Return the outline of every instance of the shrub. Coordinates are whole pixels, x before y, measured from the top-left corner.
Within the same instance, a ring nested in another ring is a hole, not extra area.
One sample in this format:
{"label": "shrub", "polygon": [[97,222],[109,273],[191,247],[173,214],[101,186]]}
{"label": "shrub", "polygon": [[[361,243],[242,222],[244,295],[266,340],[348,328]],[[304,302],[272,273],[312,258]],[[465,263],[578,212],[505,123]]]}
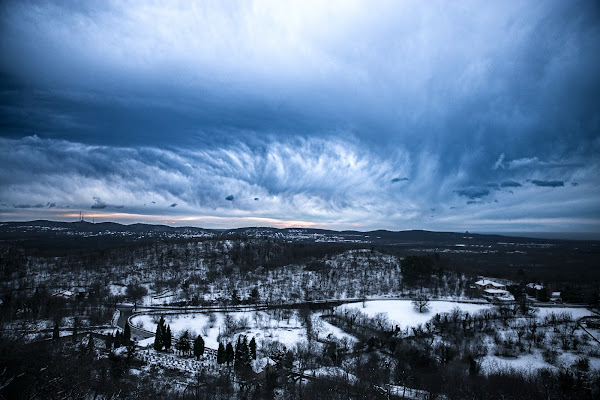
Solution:
{"label": "shrub", "polygon": [[578,358],[573,365],[576,368],[581,371],[588,371],[590,367],[589,364],[589,358],[585,357],[580,357],[582,358]]}

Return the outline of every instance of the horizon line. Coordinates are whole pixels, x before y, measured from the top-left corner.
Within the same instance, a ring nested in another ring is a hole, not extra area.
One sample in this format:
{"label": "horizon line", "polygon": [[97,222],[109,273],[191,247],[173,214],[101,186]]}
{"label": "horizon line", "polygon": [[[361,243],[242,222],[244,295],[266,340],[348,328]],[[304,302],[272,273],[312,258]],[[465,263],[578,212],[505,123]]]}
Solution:
{"label": "horizon line", "polygon": [[45,219],[36,219],[23,221],[13,220],[0,221],[0,224],[15,223],[29,224],[39,222],[61,223],[65,224],[76,223],[87,223],[92,225],[105,224],[114,224],[124,226],[142,225],[153,226],[161,226],[166,228],[181,229],[200,229],[208,231],[227,231],[249,229],[263,229],[286,230],[297,229],[325,231],[342,233],[343,232],[356,232],[361,233],[384,232],[396,233],[407,232],[420,232],[443,233],[483,235],[488,236],[499,236],[519,238],[544,239],[549,240],[569,240],[600,241],[600,232],[592,232],[552,231],[454,231],[415,229],[393,230],[381,228],[369,230],[345,229],[340,230],[328,228],[299,226],[289,226],[285,227],[252,225],[227,228],[208,228],[200,226],[184,225],[186,226],[173,226],[166,223],[131,222],[131,223],[112,221],[88,221],[84,219],[71,221],[65,221]]}

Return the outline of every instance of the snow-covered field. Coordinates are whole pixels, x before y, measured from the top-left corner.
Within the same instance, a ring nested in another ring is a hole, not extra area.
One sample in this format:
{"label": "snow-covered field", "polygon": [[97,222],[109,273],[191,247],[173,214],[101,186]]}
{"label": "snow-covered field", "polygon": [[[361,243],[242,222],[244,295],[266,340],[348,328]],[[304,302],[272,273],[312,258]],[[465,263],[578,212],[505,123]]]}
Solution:
{"label": "snow-covered field", "polygon": [[[451,312],[456,309],[473,314],[483,310],[494,308],[493,304],[480,304],[445,301],[430,301],[429,308],[425,313],[419,313],[414,307],[411,300],[376,300],[374,301],[366,301],[364,308],[362,302],[350,303],[339,307],[340,308],[355,309],[371,317],[375,317],[377,314],[382,313],[386,314],[391,324],[397,325],[402,329],[409,327],[413,327],[427,322],[437,313],[441,314]],[[586,316],[596,315],[594,313],[584,308],[560,307],[539,307],[536,313],[537,317],[541,320],[552,314],[558,315],[564,313],[571,314],[573,321]]]}
{"label": "snow-covered field", "polygon": [[[166,324],[170,326],[175,338],[179,336],[183,331],[188,330],[193,336],[200,335],[204,338],[207,347],[215,349],[218,347],[219,339],[231,341],[239,334],[257,338],[258,343],[263,343],[271,341],[277,341],[287,346],[292,346],[296,343],[306,339],[306,331],[295,314],[287,318],[276,318],[263,311],[246,312],[213,313],[211,318],[210,314],[198,313],[167,315],[165,317]],[[160,315],[139,315],[132,318],[132,324],[154,332]],[[231,331],[235,332],[232,337]]]}
{"label": "snow-covered field", "polygon": [[539,307],[536,314],[539,318],[543,318],[552,314],[558,315],[563,313],[570,314],[573,320],[577,320],[583,317],[596,315],[596,314],[585,308],[561,307]]}
{"label": "snow-covered field", "polygon": [[349,334],[343,330],[331,324],[324,320],[320,320],[319,324],[320,332],[320,337],[328,339],[333,338],[340,340],[345,341],[350,344],[357,342],[358,340],[357,338]]}
{"label": "snow-covered field", "polygon": [[[166,324],[170,326],[175,338],[187,329],[192,336],[201,335],[205,341],[206,347],[217,349],[219,341],[233,341],[239,335],[245,335],[250,338],[255,337],[258,343],[265,346],[272,342],[278,342],[290,349],[298,343],[306,340],[306,328],[297,313],[289,311],[286,315],[275,312],[253,311],[245,312],[217,313],[208,314],[200,313],[165,315]],[[312,324],[320,339],[338,339],[353,344],[357,339],[335,326],[320,318],[319,314],[315,313],[311,315]],[[131,323],[135,326],[154,332],[160,316],[144,314],[133,317]]]}
{"label": "snow-covered field", "polygon": [[[585,354],[575,354],[572,352],[564,352],[558,356],[555,364],[551,364],[545,361],[541,353],[537,350],[530,354],[521,354],[517,357],[512,358],[508,357],[502,357],[491,354],[489,354],[481,359],[481,367],[483,372],[488,373],[497,371],[516,370],[528,373],[533,373],[540,369],[545,368],[554,369],[567,368],[574,364],[579,357],[585,357]],[[600,369],[600,358],[594,357],[588,357],[590,368],[596,370]]]}
{"label": "snow-covered field", "polygon": [[351,303],[340,306],[342,308],[355,309],[371,317],[375,317],[378,313],[386,313],[391,324],[398,325],[402,330],[408,327],[412,327],[428,322],[436,313],[447,313],[457,308],[464,312],[468,312],[472,314],[492,307],[492,304],[478,304],[443,301],[431,301],[428,312],[419,313],[413,305],[411,300],[381,300],[379,301],[366,301],[363,309],[363,302]]}

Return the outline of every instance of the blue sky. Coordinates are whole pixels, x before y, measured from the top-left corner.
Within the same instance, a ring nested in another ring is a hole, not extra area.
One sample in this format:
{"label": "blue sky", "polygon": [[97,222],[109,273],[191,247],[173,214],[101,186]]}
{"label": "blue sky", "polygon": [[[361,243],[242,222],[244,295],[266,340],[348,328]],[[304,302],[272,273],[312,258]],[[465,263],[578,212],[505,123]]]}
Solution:
{"label": "blue sky", "polygon": [[9,1],[0,5],[0,213],[2,220],[56,219],[73,220],[81,211],[99,221],[147,222],[222,228],[245,226],[309,226],[337,229],[417,229],[494,232],[600,232],[600,5],[594,1],[460,2],[366,1],[327,1],[81,2]]}

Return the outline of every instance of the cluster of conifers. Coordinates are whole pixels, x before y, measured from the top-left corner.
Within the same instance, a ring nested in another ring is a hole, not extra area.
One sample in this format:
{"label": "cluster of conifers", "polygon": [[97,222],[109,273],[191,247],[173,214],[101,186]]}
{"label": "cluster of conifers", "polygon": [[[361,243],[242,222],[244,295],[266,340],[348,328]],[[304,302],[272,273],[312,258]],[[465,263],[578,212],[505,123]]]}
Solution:
{"label": "cluster of conifers", "polygon": [[[203,339],[199,334],[192,343],[189,331],[185,330],[175,342],[175,350],[187,356],[192,350],[194,355],[198,358],[204,354],[205,345]],[[154,349],[160,352],[164,348],[167,352],[172,348],[172,333],[169,325],[166,325],[163,315],[160,320],[157,326],[154,343]]]}
{"label": "cluster of conifers", "polygon": [[227,344],[219,343],[217,354],[217,363],[222,364],[227,363],[227,366],[231,366],[233,362],[234,369],[242,371],[250,368],[251,360],[256,359],[256,342],[254,337],[248,343],[247,336],[239,335],[235,347],[235,351],[231,342],[227,342]]}

